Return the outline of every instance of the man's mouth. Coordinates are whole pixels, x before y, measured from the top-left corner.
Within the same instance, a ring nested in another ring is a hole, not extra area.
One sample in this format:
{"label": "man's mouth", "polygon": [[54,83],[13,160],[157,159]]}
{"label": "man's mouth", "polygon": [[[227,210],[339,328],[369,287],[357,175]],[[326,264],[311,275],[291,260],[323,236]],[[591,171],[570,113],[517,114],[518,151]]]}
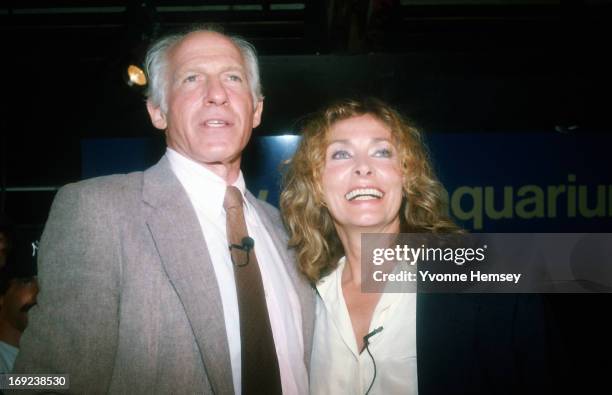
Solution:
{"label": "man's mouth", "polygon": [[358,200],[367,200],[380,199],[384,196],[384,192],[378,189],[374,188],[358,188],[360,189],[355,189],[345,194],[345,198],[349,201]]}
{"label": "man's mouth", "polygon": [[37,305],[37,303],[28,303],[21,307],[20,311],[25,313],[29,312],[29,310],[33,307]]}
{"label": "man's mouth", "polygon": [[204,124],[209,127],[223,127],[230,126],[230,123],[224,120],[220,119],[212,119],[205,121]]}

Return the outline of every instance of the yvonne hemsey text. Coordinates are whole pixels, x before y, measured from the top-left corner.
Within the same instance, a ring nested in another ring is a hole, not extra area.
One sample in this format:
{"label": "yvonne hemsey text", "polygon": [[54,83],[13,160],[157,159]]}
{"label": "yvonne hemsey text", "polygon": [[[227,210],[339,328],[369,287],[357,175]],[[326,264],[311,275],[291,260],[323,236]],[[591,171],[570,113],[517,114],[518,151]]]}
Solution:
{"label": "yvonne hemsey text", "polygon": [[480,271],[470,271],[469,275],[466,273],[432,273],[426,270],[419,270],[418,274],[412,271],[403,270],[393,273],[384,273],[381,271],[373,271],[373,278],[375,282],[413,282],[417,281],[428,282],[514,282],[516,285],[520,280],[522,274],[514,273],[483,273]]}

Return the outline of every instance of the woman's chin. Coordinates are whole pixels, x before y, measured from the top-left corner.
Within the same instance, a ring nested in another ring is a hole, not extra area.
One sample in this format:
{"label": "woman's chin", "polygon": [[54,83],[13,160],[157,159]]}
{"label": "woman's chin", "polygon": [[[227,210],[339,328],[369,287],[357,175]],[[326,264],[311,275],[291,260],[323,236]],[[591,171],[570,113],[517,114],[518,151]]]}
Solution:
{"label": "woman's chin", "polygon": [[391,233],[389,232],[395,233],[399,232],[399,221],[389,221],[388,219],[372,218],[357,218],[352,220],[348,223],[343,224],[343,227],[348,230],[349,229],[353,229],[362,233]]}

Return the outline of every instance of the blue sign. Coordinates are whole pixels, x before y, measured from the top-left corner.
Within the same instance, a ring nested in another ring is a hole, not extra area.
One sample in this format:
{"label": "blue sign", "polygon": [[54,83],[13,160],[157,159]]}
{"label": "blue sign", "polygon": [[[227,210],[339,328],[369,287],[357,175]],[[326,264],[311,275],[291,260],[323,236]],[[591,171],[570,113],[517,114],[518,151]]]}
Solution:
{"label": "blue sign", "polygon": [[[612,232],[612,188],[611,157],[612,137],[606,134],[588,133],[567,134],[534,132],[504,133],[433,133],[426,136],[436,172],[447,191],[450,214],[464,228],[479,232]],[[98,139],[82,141],[82,174],[83,178],[145,169],[155,163],[164,152],[163,141],[154,139]],[[242,166],[248,188],[258,197],[278,206],[282,163],[291,157],[299,141],[299,136],[254,136],[244,156]]]}

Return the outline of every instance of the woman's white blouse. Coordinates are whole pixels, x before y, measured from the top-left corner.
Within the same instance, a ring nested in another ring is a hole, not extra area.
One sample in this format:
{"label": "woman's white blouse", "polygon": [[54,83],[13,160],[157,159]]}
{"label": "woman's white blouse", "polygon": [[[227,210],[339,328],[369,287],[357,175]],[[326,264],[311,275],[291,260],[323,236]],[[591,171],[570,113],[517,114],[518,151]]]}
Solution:
{"label": "woman's white blouse", "polygon": [[[360,355],[342,290],[341,278],[346,259],[342,258],[336,270],[319,281],[316,287],[319,295],[316,305],[316,317],[311,366],[310,388],[313,395],[326,394],[365,394],[374,378],[374,367],[372,359],[365,349]],[[370,326],[369,333],[380,326],[384,329],[370,338],[369,349],[375,361],[376,367],[376,377],[369,394],[395,394],[410,395],[418,393],[416,346],[416,293],[383,293],[375,309]]]}

